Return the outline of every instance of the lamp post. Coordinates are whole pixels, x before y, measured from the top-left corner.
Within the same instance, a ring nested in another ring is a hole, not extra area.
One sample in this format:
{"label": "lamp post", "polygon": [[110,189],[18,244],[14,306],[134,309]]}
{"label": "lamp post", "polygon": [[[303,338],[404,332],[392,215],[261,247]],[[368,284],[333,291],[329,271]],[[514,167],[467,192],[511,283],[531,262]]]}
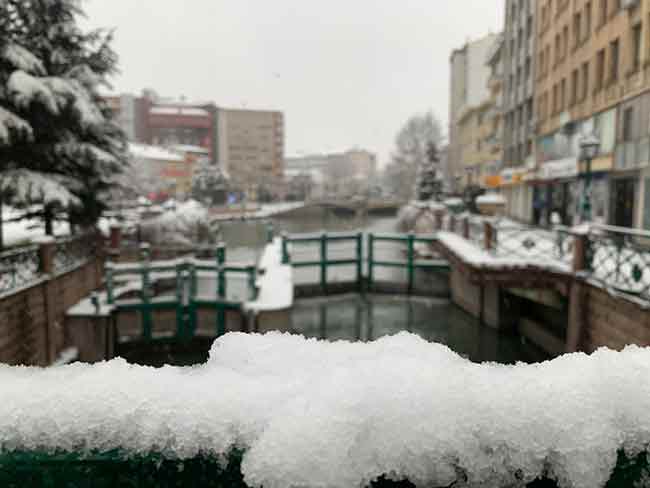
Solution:
{"label": "lamp post", "polygon": [[591,220],[591,165],[592,161],[598,154],[600,143],[599,139],[592,133],[583,136],[579,142],[581,152],[580,159],[586,161],[585,181],[584,188],[584,194],[582,212],[582,221],[587,222]]}

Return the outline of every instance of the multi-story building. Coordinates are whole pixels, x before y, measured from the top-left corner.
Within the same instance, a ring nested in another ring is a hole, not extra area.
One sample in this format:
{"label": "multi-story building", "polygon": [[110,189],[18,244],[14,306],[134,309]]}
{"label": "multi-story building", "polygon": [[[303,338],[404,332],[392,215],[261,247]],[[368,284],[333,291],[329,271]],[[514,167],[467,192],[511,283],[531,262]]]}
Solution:
{"label": "multi-story building", "polygon": [[524,176],[527,170],[534,167],[535,113],[535,83],[536,61],[535,53],[536,33],[536,0],[506,0],[503,45],[503,106],[504,120],[503,147],[502,192],[506,198],[509,214],[514,217],[526,221],[531,219],[532,205],[532,192],[524,182]]}
{"label": "multi-story building", "polygon": [[218,154],[224,170],[234,184],[249,192],[257,192],[260,188],[275,194],[275,188],[282,182],[284,163],[284,121],[282,112],[268,111],[224,109],[219,108],[218,113]]}
{"label": "multi-story building", "polygon": [[650,0],[539,0],[537,7],[538,25],[537,46],[537,97],[538,111],[537,170],[530,179],[534,184],[534,219],[544,221],[552,211],[559,213],[566,224],[579,221],[583,203],[586,163],[580,160],[579,143],[584,134],[594,133],[600,139],[600,153],[591,166],[592,179],[592,218],[622,226],[650,226],[650,212],[645,210],[646,195],[650,196],[648,164],[650,160],[650,46],[649,42]]}
{"label": "multi-story building", "polygon": [[498,36],[497,34],[490,34],[482,38],[468,43],[461,48],[453,51],[450,58],[450,94],[448,159],[446,180],[454,182],[456,191],[462,185],[462,181],[467,180],[467,176],[464,172],[460,126],[461,117],[467,116],[468,111],[481,105],[489,98],[488,81],[490,70],[485,61]]}
{"label": "multi-story building", "polygon": [[180,145],[201,147],[208,151],[208,156],[213,164],[221,166],[225,174],[230,176],[232,184],[247,192],[250,198],[255,198],[259,189],[275,196],[275,186],[281,183],[283,174],[284,154],[284,120],[282,112],[253,110],[236,110],[217,107],[213,102],[189,102],[185,100],[175,100],[163,99],[150,90],[145,90],[141,96],[125,95],[105,98],[114,113],[117,121],[126,133],[129,140],[143,144],[170,147]]}

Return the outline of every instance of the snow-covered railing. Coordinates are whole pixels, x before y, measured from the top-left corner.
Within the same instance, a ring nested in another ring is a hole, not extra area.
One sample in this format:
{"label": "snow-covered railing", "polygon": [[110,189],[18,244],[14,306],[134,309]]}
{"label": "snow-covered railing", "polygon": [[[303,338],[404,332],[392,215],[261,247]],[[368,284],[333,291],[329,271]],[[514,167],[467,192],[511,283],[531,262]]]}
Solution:
{"label": "snow-covered railing", "polygon": [[[257,268],[254,264],[232,263],[226,262],[226,250],[224,244],[215,248],[216,259],[209,260],[190,257],[168,260],[151,261],[145,258],[136,263],[106,263],[107,304],[112,308],[139,311],[142,317],[142,337],[146,340],[151,340],[154,326],[153,314],[156,310],[171,309],[176,311],[177,333],[179,337],[191,337],[197,325],[197,307],[213,307],[216,311],[216,332],[219,336],[226,331],[226,310],[241,308],[244,303],[255,299],[257,295],[256,280]],[[138,298],[134,300],[115,300],[115,291],[120,282],[135,282],[140,284]],[[162,293],[156,293],[155,285],[167,282],[167,288],[173,286],[173,291],[168,290]]]}
{"label": "snow-covered railing", "polygon": [[600,225],[592,225],[587,236],[587,253],[586,260],[590,277],[608,287],[618,291],[636,295],[646,300],[650,300],[650,232],[634,229]]}
{"label": "snow-covered railing", "polygon": [[92,234],[83,234],[85,235],[74,236],[57,239],[55,243],[53,260],[54,272],[58,273],[73,269],[83,264],[96,255],[98,241],[96,235]]}
{"label": "snow-covered railing", "polygon": [[45,369],[0,367],[0,397],[9,400],[0,402],[0,486],[156,486],[301,487],[365,487],[383,476],[396,481],[407,480],[422,488],[447,486],[601,488],[647,487],[650,480],[647,457],[650,440],[650,351],[632,345],[621,352],[601,349],[591,355],[571,354],[539,364],[474,364],[445,347],[405,333],[368,343],[328,342],[277,333],[263,335],[234,333],[216,340],[206,364],[189,368],[166,367],[160,369],[131,365],[120,359],[93,365],[78,364]]}
{"label": "snow-covered railing", "polygon": [[494,227],[494,233],[492,249],[493,254],[499,258],[511,258],[519,260],[526,260],[544,266],[554,263],[569,268],[573,262],[574,236],[570,229],[558,226],[550,230],[510,223],[500,224],[496,223]]}
{"label": "snow-covered railing", "polygon": [[19,248],[12,250],[0,253],[0,295],[29,285],[37,281],[43,277],[40,250],[40,246],[34,245]]}

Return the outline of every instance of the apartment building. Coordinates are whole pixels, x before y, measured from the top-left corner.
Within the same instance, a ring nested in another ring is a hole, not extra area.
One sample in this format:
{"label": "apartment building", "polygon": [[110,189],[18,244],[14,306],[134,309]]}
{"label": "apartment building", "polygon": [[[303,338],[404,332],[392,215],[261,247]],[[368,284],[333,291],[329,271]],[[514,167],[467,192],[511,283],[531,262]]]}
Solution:
{"label": "apartment building", "polygon": [[461,128],[460,124],[461,118],[467,117],[469,110],[477,107],[483,103],[489,98],[488,81],[490,70],[486,62],[487,57],[498,35],[493,33],[468,43],[461,48],[454,50],[450,57],[450,91],[448,159],[446,179],[452,182],[454,189],[458,190],[462,189],[462,183],[468,179],[462,157]]}
{"label": "apartment building", "polygon": [[526,178],[533,187],[534,217],[536,221],[544,221],[552,211],[558,212],[566,223],[571,224],[580,220],[580,211],[584,197],[586,163],[580,160],[579,141],[585,134],[593,133],[600,139],[600,152],[591,167],[593,219],[623,226],[650,226],[650,212],[644,209],[650,206],[650,172],[647,167],[650,160],[650,45],[649,40],[650,0],[538,0],[537,5],[538,19],[536,93],[538,110],[537,169]]}
{"label": "apartment building", "polygon": [[141,96],[127,94],[105,98],[117,121],[132,142],[169,148],[178,145],[199,147],[205,149],[212,164],[221,166],[225,174],[229,175],[234,189],[245,191],[254,200],[260,190],[268,196],[278,195],[282,181],[284,158],[284,118],[282,112],[257,110],[229,109],[218,107],[212,102],[194,102],[184,99],[176,100],[161,97],[151,90],[144,90]]}
{"label": "apartment building", "polygon": [[505,0],[505,7],[503,54],[503,77],[504,81],[503,96],[504,125],[503,146],[502,191],[508,203],[510,215],[521,220],[530,220],[532,196],[529,187],[524,184],[524,175],[529,168],[534,167],[535,113],[536,32],[537,26],[536,17],[536,0]]}
{"label": "apartment building", "polygon": [[282,112],[270,111],[219,108],[218,113],[218,154],[224,170],[233,184],[248,192],[251,198],[255,198],[254,194],[260,191],[269,192],[275,194],[282,183],[284,167],[284,120]]}

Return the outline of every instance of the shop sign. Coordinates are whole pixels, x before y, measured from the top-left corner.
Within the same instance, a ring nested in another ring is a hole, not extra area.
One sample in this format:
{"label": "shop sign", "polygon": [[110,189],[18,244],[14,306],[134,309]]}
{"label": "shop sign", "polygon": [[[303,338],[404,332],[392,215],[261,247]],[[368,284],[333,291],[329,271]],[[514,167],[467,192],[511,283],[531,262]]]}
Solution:
{"label": "shop sign", "polygon": [[571,157],[547,162],[543,163],[538,171],[538,178],[544,180],[548,180],[572,178],[576,177],[578,174],[578,163],[577,158]]}
{"label": "shop sign", "polygon": [[501,172],[501,185],[504,186],[518,184],[524,180],[524,176],[525,172],[520,170],[505,170]]}
{"label": "shop sign", "polygon": [[495,188],[499,187],[502,183],[501,180],[501,176],[497,175],[489,175],[491,176],[487,176],[484,178],[485,186],[486,186],[490,188]]}

